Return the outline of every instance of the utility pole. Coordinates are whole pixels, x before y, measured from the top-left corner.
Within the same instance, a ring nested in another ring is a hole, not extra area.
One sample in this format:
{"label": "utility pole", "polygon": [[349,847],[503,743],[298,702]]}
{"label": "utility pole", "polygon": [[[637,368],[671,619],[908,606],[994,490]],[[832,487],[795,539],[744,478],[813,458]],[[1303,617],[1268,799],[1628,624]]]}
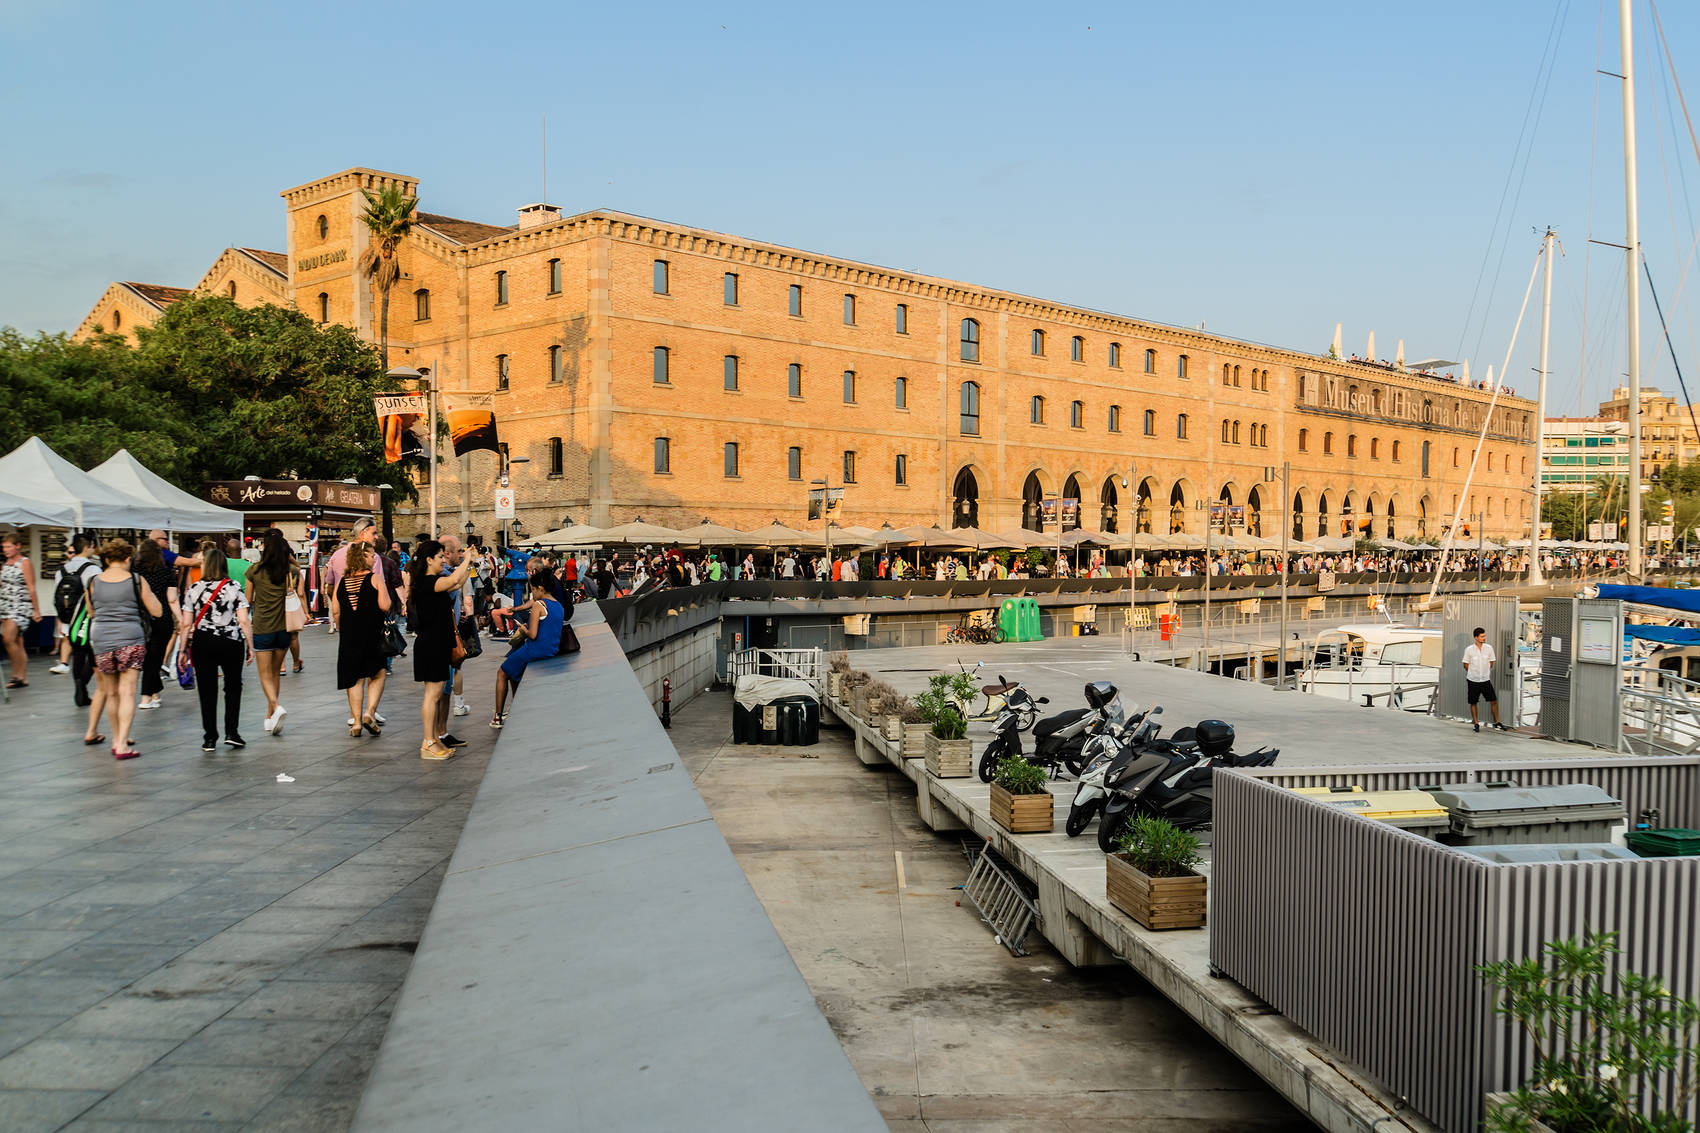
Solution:
{"label": "utility pole", "polygon": [[1283,518],[1283,528],[1281,553],[1280,644],[1276,689],[1284,689],[1287,670],[1289,542],[1292,524],[1288,510],[1291,506],[1290,474],[1291,462],[1284,462],[1279,468],[1271,466],[1265,469],[1264,482],[1275,482],[1278,478],[1282,488],[1284,506],[1277,511]]}
{"label": "utility pole", "polygon": [[1632,0],[1620,0],[1620,69],[1622,73],[1626,222],[1625,236],[1627,275],[1626,309],[1628,345],[1628,411],[1631,478],[1628,495],[1629,556],[1628,571],[1632,580],[1639,581],[1643,575],[1642,560],[1641,442],[1641,411],[1640,396],[1638,232],[1635,93],[1633,63]]}
{"label": "utility pole", "polygon": [[1536,416],[1537,464],[1534,480],[1528,580],[1530,585],[1540,585],[1543,581],[1540,547],[1542,523],[1542,454],[1544,450],[1544,426],[1548,381],[1550,312],[1554,265],[1555,234],[1550,225],[1545,231],[1543,253],[1545,260],[1545,271],[1539,357],[1539,373]]}

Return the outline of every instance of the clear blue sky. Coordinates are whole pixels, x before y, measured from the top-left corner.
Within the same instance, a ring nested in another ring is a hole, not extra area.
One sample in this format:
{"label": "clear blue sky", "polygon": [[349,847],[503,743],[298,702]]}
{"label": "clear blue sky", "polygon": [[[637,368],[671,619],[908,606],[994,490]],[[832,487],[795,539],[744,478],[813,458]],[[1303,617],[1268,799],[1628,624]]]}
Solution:
{"label": "clear blue sky", "polygon": [[[1385,358],[1403,337],[1409,359],[1469,354],[1475,376],[1501,360],[1537,245],[1534,227],[1555,224],[1565,244],[1554,300],[1554,412],[1591,406],[1623,370],[1623,256],[1595,247],[1589,270],[1587,372],[1579,378],[1590,194],[1594,237],[1623,241],[1620,84],[1600,80],[1597,152],[1592,158],[1596,64],[1617,70],[1616,6],[1580,0],[1428,3],[594,5],[70,3],[7,6],[3,84],[10,128],[0,159],[0,325],[68,331],[112,279],[191,285],[227,244],[282,248],[281,189],[356,164],[420,177],[423,209],[504,224],[541,193],[540,115],[549,115],[549,198],[569,211],[608,207],[1270,343],[1321,352],[1342,321],[1348,351],[1362,352],[1371,329]],[[1675,303],[1700,175],[1644,4],[1638,8],[1642,235],[1695,397],[1700,397],[1694,301]],[[1512,235],[1503,263],[1491,230],[1556,12],[1563,18],[1518,203],[1499,222]],[[1691,105],[1700,114],[1700,9],[1668,0],[1661,16]],[[1649,384],[1677,387],[1644,298],[1645,368]],[[1519,392],[1533,393],[1534,307],[1511,368]],[[1483,297],[1470,303],[1485,254]]]}

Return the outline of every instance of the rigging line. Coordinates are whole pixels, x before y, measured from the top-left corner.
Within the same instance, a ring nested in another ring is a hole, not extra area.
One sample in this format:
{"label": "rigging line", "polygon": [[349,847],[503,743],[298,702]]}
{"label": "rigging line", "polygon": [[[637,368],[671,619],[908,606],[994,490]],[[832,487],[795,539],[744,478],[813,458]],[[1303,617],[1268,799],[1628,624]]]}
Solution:
{"label": "rigging line", "polygon": [[[1662,24],[1655,0],[1648,0],[1659,42],[1668,71],[1670,81],[1676,92],[1686,129],[1697,159],[1700,159],[1700,138],[1697,138],[1692,118],[1687,107],[1686,100]],[[1685,284],[1688,269],[1685,265],[1683,273],[1679,278],[1678,299]],[[1691,341],[1694,337],[1692,318],[1689,314],[1688,319]],[[1693,250],[1691,246],[1690,263],[1693,257]]]}
{"label": "rigging line", "polygon": [[1546,61],[1560,13],[1568,4],[1568,0],[1555,4],[1553,22],[1549,26],[1548,36],[1532,87],[1530,97],[1515,145],[1486,245],[1465,319],[1461,326],[1460,338],[1454,356],[1461,356],[1469,325],[1474,321],[1474,312],[1500,223],[1506,201],[1517,166],[1517,154],[1521,151],[1540,89],[1540,74],[1546,67]]}
{"label": "rigging line", "polygon": [[1508,367],[1545,253],[1544,239],[1540,251],[1536,255],[1520,309],[1506,352],[1500,374],[1495,382],[1466,478],[1453,506],[1453,516],[1425,605],[1432,605],[1440,580],[1444,574],[1449,556],[1455,544],[1458,532],[1459,509],[1467,498],[1493,418],[1493,413],[1505,382],[1505,371]]}
{"label": "rigging line", "polygon": [[[1590,159],[1585,227],[1587,237],[1591,238],[1596,175],[1600,92],[1600,79],[1599,66],[1603,44],[1605,0],[1600,0],[1597,11],[1596,32],[1596,55],[1593,82],[1593,109],[1590,144]],[[1576,407],[1577,416],[1583,416],[1583,392],[1587,379],[1587,348],[1588,326],[1587,316],[1590,294],[1591,242],[1585,238],[1584,249],[1584,271],[1582,287],[1581,337],[1576,392],[1577,396]]]}
{"label": "rigging line", "polygon": [[[1557,37],[1552,43],[1550,56],[1547,62],[1545,79],[1541,83],[1534,125],[1529,138],[1529,143],[1523,154],[1523,164],[1515,191],[1498,262],[1488,292],[1481,325],[1471,353],[1479,356],[1497,287],[1509,248],[1513,225],[1511,217],[1515,215],[1532,161],[1533,151],[1556,64],[1566,21],[1560,20]],[[1564,13],[1568,11],[1570,0],[1565,0]]]}
{"label": "rigging line", "polygon": [[[1696,230],[1678,278],[1679,282],[1673,300],[1673,311],[1681,309],[1685,316],[1693,346],[1694,330],[1690,309],[1682,303],[1689,271],[1692,266],[1696,250],[1700,245],[1700,228]],[[1661,136],[1659,142],[1659,153],[1661,169],[1664,178],[1671,218],[1672,236],[1679,230],[1674,212],[1674,195],[1670,193],[1668,171]],[[1664,343],[1669,352],[1680,384],[1681,380],[1680,366],[1676,361],[1676,353],[1670,337],[1670,331],[1661,310],[1659,314]],[[1647,267],[1644,246],[1638,250],[1651,288],[1652,284],[1650,271]],[[1687,209],[1686,185],[1684,179],[1684,202]],[[1654,99],[1654,113],[1657,114],[1657,99]],[[1691,211],[1688,225],[1693,228]],[[1695,430],[1700,434],[1700,423]],[[1678,167],[1680,175],[1681,163],[1676,163]],[[1674,134],[1674,115],[1672,125]]]}
{"label": "rigging line", "polygon": [[[1641,253],[1640,257],[1643,269],[1661,326],[1664,343],[1669,353],[1689,415],[1697,436],[1700,436],[1700,419],[1697,419],[1694,405],[1689,396],[1676,353],[1670,339],[1669,330],[1665,320],[1645,255]],[[1680,436],[1678,443],[1680,448]]]}

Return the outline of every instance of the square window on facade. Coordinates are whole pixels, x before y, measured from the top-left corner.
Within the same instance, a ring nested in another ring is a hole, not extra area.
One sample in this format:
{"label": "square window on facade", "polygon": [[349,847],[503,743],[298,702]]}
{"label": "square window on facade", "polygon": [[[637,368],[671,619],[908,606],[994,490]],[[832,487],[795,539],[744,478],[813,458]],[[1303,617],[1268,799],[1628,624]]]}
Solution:
{"label": "square window on facade", "polygon": [[803,297],[803,290],[801,285],[794,284],[789,286],[788,298],[789,314],[794,317],[801,317],[803,313],[802,303]]}
{"label": "square window on facade", "polygon": [[788,396],[795,398],[803,397],[802,382],[802,366],[797,363],[793,363],[788,366]]}
{"label": "square window on facade", "polygon": [[658,474],[670,474],[670,437],[655,437],[654,442],[654,472]]}
{"label": "square window on facade", "polygon": [[668,261],[659,259],[654,261],[653,268],[653,292],[658,295],[666,295],[670,293],[669,265]]}
{"label": "square window on facade", "polygon": [[739,478],[739,445],[733,441],[724,444],[723,466],[725,478]]}
{"label": "square window on facade", "polygon": [[737,306],[739,302],[738,291],[739,278],[737,274],[728,272],[724,274],[723,289],[723,303],[727,306]]}

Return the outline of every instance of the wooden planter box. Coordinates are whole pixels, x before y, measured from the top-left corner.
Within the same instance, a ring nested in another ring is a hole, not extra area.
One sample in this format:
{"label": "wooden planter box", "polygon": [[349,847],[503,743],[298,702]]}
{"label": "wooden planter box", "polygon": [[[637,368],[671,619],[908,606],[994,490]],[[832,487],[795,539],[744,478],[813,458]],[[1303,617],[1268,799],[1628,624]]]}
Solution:
{"label": "wooden planter box", "polygon": [[887,715],[882,718],[881,726],[883,738],[889,741],[896,742],[904,740],[904,726],[899,715]]}
{"label": "wooden planter box", "polygon": [[836,670],[831,670],[828,674],[828,696],[835,700],[841,698],[842,693],[844,673]]}
{"label": "wooden planter box", "polygon": [[930,725],[925,734],[925,764],[928,771],[938,778],[964,778],[972,775],[972,742],[966,738],[958,740],[940,740],[931,732]]}
{"label": "wooden planter box", "polygon": [[1148,929],[1157,930],[1203,927],[1205,922],[1207,897],[1207,878],[1198,874],[1169,878],[1152,878],[1133,867],[1118,853],[1106,857],[1106,893],[1111,904],[1126,913]]}
{"label": "wooden planter box", "polygon": [[994,822],[1013,833],[1051,833],[1054,828],[1054,797],[1048,790],[1039,794],[1013,795],[994,781],[990,790],[990,813]]}
{"label": "wooden planter box", "polygon": [[[1490,1092],[1486,1095],[1485,1102],[1484,1116],[1491,1115],[1495,1107],[1505,1103],[1511,1096],[1509,1092]],[[1530,1133],[1556,1133],[1551,1126],[1538,1120],[1530,1119],[1529,1126]]]}
{"label": "wooden planter box", "polygon": [[915,759],[924,758],[926,753],[926,740],[930,731],[930,725],[923,723],[901,724],[902,757],[906,759]]}

